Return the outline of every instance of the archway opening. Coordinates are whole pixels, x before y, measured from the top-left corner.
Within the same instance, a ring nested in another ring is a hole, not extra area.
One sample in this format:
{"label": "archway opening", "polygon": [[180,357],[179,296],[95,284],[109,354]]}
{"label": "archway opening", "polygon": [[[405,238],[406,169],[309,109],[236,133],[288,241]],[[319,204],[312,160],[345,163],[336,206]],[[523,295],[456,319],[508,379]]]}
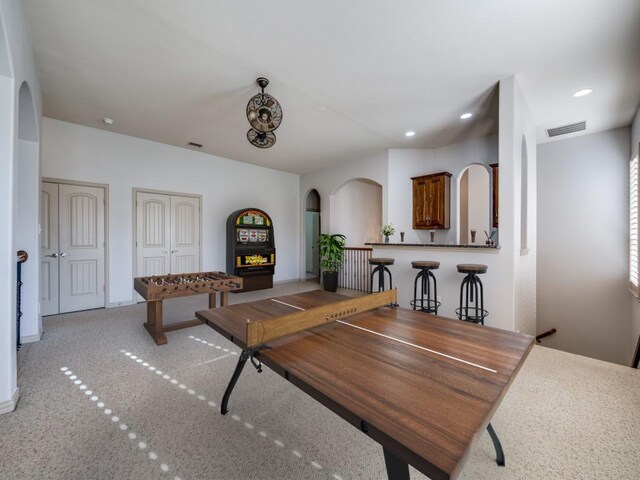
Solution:
{"label": "archway opening", "polygon": [[491,232],[491,211],[490,178],[489,172],[484,165],[472,164],[464,169],[459,178],[458,196],[459,226],[459,244],[485,243],[485,232]]}
{"label": "archway opening", "polygon": [[380,231],[382,224],[382,186],[371,180],[359,178],[350,180],[341,186],[334,194],[331,209],[332,233],[340,233],[346,236],[347,247],[363,247],[366,242],[376,242],[380,240]]}
{"label": "archway opening", "polygon": [[39,341],[41,332],[41,319],[38,308],[40,299],[39,290],[40,277],[39,244],[40,176],[38,130],[36,114],[32,93],[27,83],[23,81],[18,93],[18,140],[16,146],[14,165],[14,194],[13,231],[14,251],[25,250],[30,257],[22,266],[21,309],[22,313],[20,333],[21,342]]}
{"label": "archway opening", "polygon": [[313,189],[307,194],[305,201],[305,217],[304,221],[305,227],[305,274],[307,279],[320,279],[320,274],[318,240],[320,234],[321,210],[321,199],[317,190]]}

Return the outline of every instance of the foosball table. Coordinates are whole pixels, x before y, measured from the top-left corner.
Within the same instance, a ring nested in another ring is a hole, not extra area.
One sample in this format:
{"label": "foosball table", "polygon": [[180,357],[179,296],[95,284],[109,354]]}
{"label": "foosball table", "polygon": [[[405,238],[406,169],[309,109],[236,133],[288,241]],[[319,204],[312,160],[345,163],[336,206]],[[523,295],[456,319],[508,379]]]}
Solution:
{"label": "foosball table", "polygon": [[203,324],[201,320],[190,320],[163,326],[163,300],[207,293],[209,297],[209,308],[216,308],[216,294],[220,292],[220,305],[225,307],[228,303],[228,292],[242,289],[243,281],[241,277],[227,275],[223,272],[202,272],[194,273],[154,276],[134,278],[134,290],[147,301],[147,319],[144,326],[159,346],[167,343],[165,332]]}

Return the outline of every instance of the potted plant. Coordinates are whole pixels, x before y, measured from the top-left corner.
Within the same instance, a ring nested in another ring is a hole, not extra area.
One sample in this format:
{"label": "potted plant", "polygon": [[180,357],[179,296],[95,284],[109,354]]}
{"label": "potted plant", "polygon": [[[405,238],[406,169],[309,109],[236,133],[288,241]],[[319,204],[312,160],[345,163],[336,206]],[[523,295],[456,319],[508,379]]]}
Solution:
{"label": "potted plant", "polygon": [[342,266],[346,241],[345,235],[341,234],[320,234],[318,241],[320,257],[320,265],[322,272],[322,276],[323,286],[326,291],[336,292],[338,284],[338,271]]}
{"label": "potted plant", "polygon": [[385,239],[385,243],[389,243],[389,236],[393,235],[395,231],[395,229],[392,224],[386,224],[382,226],[381,230],[381,234],[384,235]]}

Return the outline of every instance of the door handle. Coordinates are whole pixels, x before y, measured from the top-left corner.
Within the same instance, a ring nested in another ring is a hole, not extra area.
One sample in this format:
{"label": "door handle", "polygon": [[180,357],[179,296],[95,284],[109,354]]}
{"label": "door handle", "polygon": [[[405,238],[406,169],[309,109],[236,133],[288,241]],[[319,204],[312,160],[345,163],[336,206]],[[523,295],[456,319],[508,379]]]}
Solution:
{"label": "door handle", "polygon": [[62,252],[58,255],[61,257],[66,257],[71,255],[66,253],[67,252]]}
{"label": "door handle", "polygon": [[166,254],[171,253],[167,250],[163,251],[161,251],[162,254]]}
{"label": "door handle", "polygon": [[45,257],[56,258],[58,258],[58,254],[56,253],[52,253],[54,254],[46,255],[45,256]]}
{"label": "door handle", "polygon": [[179,250],[172,250],[171,253],[179,253]]}

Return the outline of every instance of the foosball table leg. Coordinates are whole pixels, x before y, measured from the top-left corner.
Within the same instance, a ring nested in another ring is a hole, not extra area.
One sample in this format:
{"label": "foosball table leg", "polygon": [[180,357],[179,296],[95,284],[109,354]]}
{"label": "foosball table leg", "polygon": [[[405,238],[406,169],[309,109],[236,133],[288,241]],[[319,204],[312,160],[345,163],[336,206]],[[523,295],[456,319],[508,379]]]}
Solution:
{"label": "foosball table leg", "polygon": [[228,291],[222,291],[221,293],[220,291],[221,302],[221,306],[227,306],[228,304]]}
{"label": "foosball table leg", "polygon": [[209,293],[209,309],[215,308],[217,307],[217,303],[216,294],[214,291],[213,293]]}
{"label": "foosball table leg", "polygon": [[163,331],[163,316],[162,299],[157,301],[147,301],[147,321],[144,326],[153,338],[157,345],[163,345],[167,343],[167,339]]}

